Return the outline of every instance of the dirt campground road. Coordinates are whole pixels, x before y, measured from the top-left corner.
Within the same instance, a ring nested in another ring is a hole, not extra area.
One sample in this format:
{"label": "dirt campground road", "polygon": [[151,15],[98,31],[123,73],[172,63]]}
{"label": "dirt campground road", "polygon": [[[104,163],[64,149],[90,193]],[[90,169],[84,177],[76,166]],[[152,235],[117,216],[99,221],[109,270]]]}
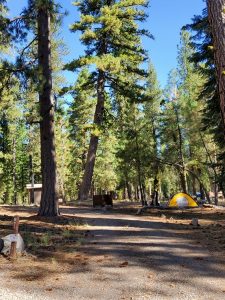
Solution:
{"label": "dirt campground road", "polygon": [[[49,257],[43,261],[28,257],[20,258],[18,262],[10,262],[4,258],[0,259],[0,300],[17,299],[51,299],[58,300],[81,299],[112,300],[123,299],[160,299],[164,300],[168,299],[179,300],[189,299],[196,300],[204,299],[219,300],[225,299],[225,266],[223,257],[214,258],[212,253],[195,237],[194,229],[189,230],[184,225],[173,222],[169,222],[163,217],[144,215],[146,216],[138,216],[131,212],[124,210],[105,211],[93,209],[89,207],[69,208],[64,207],[61,212],[84,219],[86,228],[84,238],[80,239],[80,244],[78,248],[65,254],[67,259],[58,260]],[[26,212],[21,211],[21,215]]]}

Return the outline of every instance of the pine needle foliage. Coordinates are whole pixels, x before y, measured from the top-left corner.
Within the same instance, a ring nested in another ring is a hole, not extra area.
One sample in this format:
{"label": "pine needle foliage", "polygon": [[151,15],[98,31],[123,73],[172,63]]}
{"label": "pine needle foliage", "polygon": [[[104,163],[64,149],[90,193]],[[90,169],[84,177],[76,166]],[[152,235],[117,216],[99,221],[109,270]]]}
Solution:
{"label": "pine needle foliage", "polygon": [[191,61],[194,62],[197,68],[207,79],[203,89],[199,96],[199,99],[204,99],[206,105],[204,110],[203,121],[203,130],[209,130],[214,136],[215,141],[222,147],[224,146],[223,126],[222,121],[220,109],[219,98],[217,86],[212,43],[212,37],[208,20],[207,10],[204,8],[202,15],[194,17],[191,24],[185,26],[186,29],[192,32],[192,37],[191,42],[192,46],[195,50],[191,57]]}
{"label": "pine needle foliage", "polygon": [[100,1],[85,1],[74,2],[81,14],[80,19],[71,26],[72,32],[81,31],[81,41],[86,47],[85,54],[77,59],[73,60],[70,64],[66,65],[67,69],[74,71],[80,68],[88,66],[92,69],[91,78],[91,82],[97,82],[98,71],[104,72],[107,84],[111,88],[123,94],[129,95],[132,85],[132,92],[136,91],[136,98],[141,99],[141,85],[131,77],[135,75],[135,79],[141,79],[146,75],[146,71],[139,66],[147,59],[147,54],[141,44],[141,35],[152,37],[147,30],[139,28],[138,24],[146,20],[147,16],[145,9],[149,3],[144,0],[132,0],[114,1],[110,0]]}

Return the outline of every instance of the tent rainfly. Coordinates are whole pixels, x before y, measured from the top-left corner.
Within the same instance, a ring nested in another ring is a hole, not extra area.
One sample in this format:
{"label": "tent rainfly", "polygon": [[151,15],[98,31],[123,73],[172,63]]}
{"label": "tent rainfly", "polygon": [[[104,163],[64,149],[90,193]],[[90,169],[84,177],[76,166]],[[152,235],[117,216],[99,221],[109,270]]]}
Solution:
{"label": "tent rainfly", "polygon": [[189,207],[196,207],[198,206],[194,199],[189,195],[185,193],[179,193],[175,195],[174,195],[172,199],[169,202],[168,206],[171,207],[176,207],[180,208]]}

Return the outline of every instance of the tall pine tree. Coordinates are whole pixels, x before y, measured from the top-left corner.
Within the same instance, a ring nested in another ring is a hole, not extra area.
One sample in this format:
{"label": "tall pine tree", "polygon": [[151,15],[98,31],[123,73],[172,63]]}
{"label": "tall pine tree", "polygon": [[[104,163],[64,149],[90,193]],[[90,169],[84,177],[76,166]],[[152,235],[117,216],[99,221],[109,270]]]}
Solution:
{"label": "tall pine tree", "polygon": [[121,1],[108,0],[102,1],[90,1],[84,0],[75,3],[81,13],[80,20],[72,26],[72,31],[78,31],[82,32],[81,41],[86,47],[85,55],[67,65],[67,69],[75,71],[78,68],[84,66],[92,66],[92,81],[96,88],[97,98],[97,103],[94,118],[94,124],[97,130],[98,134],[93,132],[91,136],[87,157],[83,179],[80,188],[80,199],[87,199],[90,191],[94,168],[97,149],[99,140],[99,136],[104,120],[104,115],[107,86],[112,90],[123,94],[131,91],[136,93],[136,100],[141,97],[140,86],[131,78],[135,75],[140,77],[145,75],[144,71],[140,69],[140,65],[146,58],[146,54],[141,45],[140,35],[150,35],[146,30],[138,29],[137,22],[145,21],[146,15],[143,8],[147,6],[147,1],[143,0],[129,1],[131,0]]}

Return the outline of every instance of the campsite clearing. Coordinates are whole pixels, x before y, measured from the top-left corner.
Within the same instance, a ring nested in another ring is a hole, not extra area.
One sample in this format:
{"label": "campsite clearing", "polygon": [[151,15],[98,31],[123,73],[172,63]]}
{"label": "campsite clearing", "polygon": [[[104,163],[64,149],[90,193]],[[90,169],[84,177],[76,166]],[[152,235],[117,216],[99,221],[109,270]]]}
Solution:
{"label": "campsite clearing", "polygon": [[[1,235],[9,233],[11,224],[9,216],[19,210],[21,222],[21,233],[27,244],[29,241],[28,255],[20,258],[16,262],[11,262],[0,256],[0,274],[1,284],[0,299],[102,299],[219,299],[223,299],[224,295],[225,277],[224,258],[225,250],[224,238],[225,228],[224,219],[225,211],[212,208],[199,208],[184,210],[161,210],[151,209],[141,216],[136,216],[137,204],[120,203],[111,211],[95,210],[89,206],[71,207],[65,207],[61,208],[63,215],[54,221],[50,218],[41,218],[33,217],[37,209],[25,207],[10,207],[4,206],[0,208],[1,225],[0,230]],[[194,217],[199,219],[200,227],[196,230],[189,224]],[[31,240],[36,235],[36,239]]]}

